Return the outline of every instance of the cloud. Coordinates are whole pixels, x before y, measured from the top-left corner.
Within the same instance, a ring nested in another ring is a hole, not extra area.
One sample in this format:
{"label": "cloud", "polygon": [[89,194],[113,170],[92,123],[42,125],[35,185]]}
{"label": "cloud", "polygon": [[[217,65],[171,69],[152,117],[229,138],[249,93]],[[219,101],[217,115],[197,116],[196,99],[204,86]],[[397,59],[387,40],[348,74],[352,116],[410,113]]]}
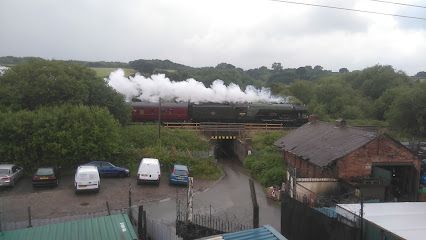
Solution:
{"label": "cloud", "polygon": [[[418,63],[425,62],[426,30],[419,22],[382,16],[286,4],[263,0],[189,0],[183,1],[161,0],[153,1],[125,0],[121,1],[107,0],[76,0],[72,1],[44,0],[37,1],[19,0],[2,0],[0,4],[0,27],[1,31],[0,44],[0,55],[29,56],[37,56],[46,58],[117,61],[128,61],[138,59],[167,59],[196,67],[214,65],[224,61],[246,69],[264,65],[268,66],[277,61],[283,62],[286,67],[295,67],[309,65],[321,65],[329,69],[337,70],[341,67],[352,69],[363,68],[377,63],[393,65],[412,74],[426,69]],[[317,0],[317,4],[329,4],[366,10],[396,13],[406,8],[363,0],[339,1]]]}

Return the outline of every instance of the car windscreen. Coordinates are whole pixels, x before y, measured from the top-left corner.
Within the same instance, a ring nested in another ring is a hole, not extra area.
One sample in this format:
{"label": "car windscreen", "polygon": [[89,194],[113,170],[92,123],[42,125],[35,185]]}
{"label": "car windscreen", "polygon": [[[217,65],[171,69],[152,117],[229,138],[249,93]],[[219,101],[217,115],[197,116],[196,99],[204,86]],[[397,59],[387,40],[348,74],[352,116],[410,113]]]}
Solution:
{"label": "car windscreen", "polygon": [[8,175],[9,173],[9,169],[0,169],[0,175],[5,176],[3,175]]}
{"label": "car windscreen", "polygon": [[53,169],[51,168],[39,168],[36,173],[36,175],[42,176],[49,175],[53,175],[54,173]]}
{"label": "car windscreen", "polygon": [[183,175],[184,176],[188,175],[187,171],[183,170],[175,170],[175,174],[177,175],[181,175],[182,176]]}

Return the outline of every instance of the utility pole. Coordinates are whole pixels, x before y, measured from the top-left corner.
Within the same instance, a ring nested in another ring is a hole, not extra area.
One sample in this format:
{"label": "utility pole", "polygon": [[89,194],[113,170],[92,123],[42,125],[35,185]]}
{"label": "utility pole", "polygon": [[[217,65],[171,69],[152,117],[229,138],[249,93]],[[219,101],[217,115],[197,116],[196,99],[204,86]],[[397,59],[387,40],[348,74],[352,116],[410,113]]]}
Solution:
{"label": "utility pole", "polygon": [[364,240],[364,232],[363,234],[364,230],[363,227],[364,211],[364,202],[362,193],[362,191],[360,195],[361,197],[361,203],[360,216],[361,214],[360,223],[360,229],[361,235],[360,239],[363,240]]}
{"label": "utility pole", "polygon": [[187,199],[186,220],[186,222],[192,222],[193,218],[193,178],[189,176],[188,181]]}
{"label": "utility pole", "polygon": [[259,208],[257,200],[256,193],[254,185],[254,183],[253,179],[250,178],[249,181],[249,185],[251,194],[251,198],[253,207],[253,228],[258,228],[259,226]]}
{"label": "utility pole", "polygon": [[161,137],[161,97],[159,97],[159,101],[158,116],[158,139],[162,138]]}

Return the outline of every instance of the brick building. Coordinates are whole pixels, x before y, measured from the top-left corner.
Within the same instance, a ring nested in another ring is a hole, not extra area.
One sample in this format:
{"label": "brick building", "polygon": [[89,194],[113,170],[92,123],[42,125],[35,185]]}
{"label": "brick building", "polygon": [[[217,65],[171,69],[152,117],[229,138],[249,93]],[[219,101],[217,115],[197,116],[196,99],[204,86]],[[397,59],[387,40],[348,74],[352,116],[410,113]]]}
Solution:
{"label": "brick building", "polygon": [[284,158],[289,168],[294,170],[297,178],[333,178],[357,188],[376,186],[373,191],[382,191],[380,199],[389,201],[398,198],[398,200],[415,200],[418,187],[420,171],[420,160],[411,151],[388,135],[372,130],[346,126],[345,121],[340,121],[334,124],[317,121],[311,121],[275,142],[275,145],[283,150]]}

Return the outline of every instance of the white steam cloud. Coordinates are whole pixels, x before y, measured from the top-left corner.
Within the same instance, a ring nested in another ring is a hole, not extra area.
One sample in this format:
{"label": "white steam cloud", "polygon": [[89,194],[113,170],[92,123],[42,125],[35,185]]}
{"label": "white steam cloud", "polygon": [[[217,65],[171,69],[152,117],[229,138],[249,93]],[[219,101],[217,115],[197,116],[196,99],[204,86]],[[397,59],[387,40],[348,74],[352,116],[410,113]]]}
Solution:
{"label": "white steam cloud", "polygon": [[184,81],[172,81],[163,74],[153,75],[148,78],[137,74],[133,77],[126,77],[122,68],[111,73],[107,80],[110,86],[124,95],[129,102],[133,98],[137,98],[143,101],[158,102],[159,98],[168,101],[186,102],[188,101],[196,103],[205,102],[267,102],[275,103],[282,102],[287,102],[285,98],[272,96],[270,90],[266,88],[257,89],[252,86],[247,86],[243,92],[238,85],[232,83],[227,87],[222,80],[215,80],[208,89],[203,83],[191,78]]}
{"label": "white steam cloud", "polygon": [[3,75],[6,70],[10,68],[3,66],[0,65],[0,76]]}

